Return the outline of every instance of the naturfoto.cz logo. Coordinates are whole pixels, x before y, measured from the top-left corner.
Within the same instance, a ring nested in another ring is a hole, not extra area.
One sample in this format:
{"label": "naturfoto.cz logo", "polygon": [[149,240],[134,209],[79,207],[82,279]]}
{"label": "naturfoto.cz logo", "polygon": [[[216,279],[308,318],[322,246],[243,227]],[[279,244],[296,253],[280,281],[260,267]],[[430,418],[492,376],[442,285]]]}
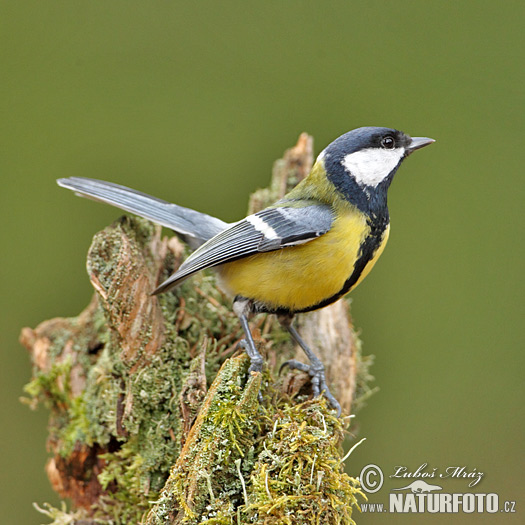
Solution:
{"label": "naturfoto.cz logo", "polygon": [[[499,495],[495,493],[451,492],[442,492],[443,487],[433,482],[434,480],[461,479],[468,481],[468,489],[476,486],[481,480],[484,474],[476,469],[468,469],[464,467],[447,467],[441,471],[437,468],[428,469],[428,464],[424,463],[414,471],[410,471],[406,466],[396,466],[390,478],[402,478],[405,483],[401,486],[390,490],[388,504],[367,502],[360,505],[362,512],[377,513],[492,513],[500,512],[509,513],[517,512],[515,501],[505,501],[500,504]],[[369,494],[376,494],[384,484],[384,475],[382,469],[374,464],[369,464],[362,469],[359,478],[362,490]],[[432,479],[432,483],[419,479],[413,478],[421,478]]]}

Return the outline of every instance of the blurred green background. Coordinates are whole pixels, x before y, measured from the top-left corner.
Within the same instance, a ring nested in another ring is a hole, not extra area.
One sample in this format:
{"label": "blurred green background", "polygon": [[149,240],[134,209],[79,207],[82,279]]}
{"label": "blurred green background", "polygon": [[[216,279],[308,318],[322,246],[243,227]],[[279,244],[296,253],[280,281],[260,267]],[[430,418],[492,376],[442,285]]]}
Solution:
{"label": "blurred green background", "polygon": [[[437,139],[436,144],[407,160],[389,193],[392,228],[389,246],[369,278],[353,293],[353,314],[364,341],[364,353],[377,356],[373,371],[380,390],[354,420],[361,437],[368,437],[346,463],[355,476],[368,462],[381,466],[387,478],[397,464],[414,470],[424,462],[431,467],[466,466],[486,473],[475,492],[497,492],[502,500],[519,500],[516,515],[355,515],[359,523],[522,523],[524,454],[523,219],[523,60],[524,2],[427,2],[275,1],[257,2],[79,1],[0,2],[0,133],[1,293],[0,471],[2,523],[21,525],[46,522],[31,506],[32,502],[57,502],[44,473],[47,412],[41,409],[34,413],[18,401],[30,373],[28,356],[17,340],[20,329],[55,316],[74,316],[87,304],[92,292],[83,266],[92,235],[119,216],[118,210],[78,198],[56,186],[57,177],[86,176],[114,181],[233,221],[243,216],[250,192],[267,184],[273,161],[305,131],[315,135],[316,153],[344,131],[363,125],[389,126]],[[387,479],[384,489],[369,500],[386,503],[389,488],[402,485]],[[465,481],[448,482],[448,490],[467,491]]]}

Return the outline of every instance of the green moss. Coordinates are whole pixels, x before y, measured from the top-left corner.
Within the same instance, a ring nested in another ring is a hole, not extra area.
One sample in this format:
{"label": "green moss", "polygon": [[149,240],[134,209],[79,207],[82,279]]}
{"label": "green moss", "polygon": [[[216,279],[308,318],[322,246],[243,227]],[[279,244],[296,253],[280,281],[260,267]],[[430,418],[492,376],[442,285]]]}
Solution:
{"label": "green moss", "polygon": [[258,421],[260,376],[250,379],[244,388],[248,362],[243,356],[225,362],[209,392],[197,421],[183,453],[172,470],[166,486],[153,511],[151,523],[163,523],[163,516],[184,512],[184,522],[193,524],[231,514],[241,503],[242,483],[237,474],[236,460],[241,459],[249,469],[253,463],[253,447],[258,431]]}
{"label": "green moss", "polygon": [[[239,359],[232,359],[224,365],[218,377],[206,399],[188,449],[179,458],[161,495],[145,521],[149,525],[175,522],[192,524],[217,524],[254,523],[279,524],[288,523],[353,524],[352,513],[362,495],[357,481],[345,474],[341,461],[344,432],[342,420],[335,418],[323,399],[310,400],[293,406],[289,399],[268,388],[262,405],[257,402],[257,389],[253,382],[243,387],[244,372],[238,369]],[[272,404],[265,408],[270,396]]]}
{"label": "green moss", "polygon": [[149,486],[148,479],[144,475],[146,468],[143,456],[137,453],[138,448],[137,437],[126,442],[119,451],[112,453],[107,453],[101,456],[107,462],[107,466],[98,477],[99,481],[104,489],[108,489],[110,493],[102,498],[97,510],[97,514],[114,523],[136,523],[142,514],[148,510],[150,498],[155,499],[158,493]]}
{"label": "green moss", "polygon": [[259,443],[257,459],[250,476],[248,504],[241,508],[243,523],[254,522],[264,524],[353,524],[352,511],[358,503],[357,498],[362,495],[357,481],[346,474],[339,459],[343,432],[341,420],[330,415],[324,399],[315,399],[296,405],[282,404],[278,410],[268,413],[266,433]]}
{"label": "green moss", "polygon": [[35,408],[37,402],[41,402],[46,408],[50,409],[67,408],[70,402],[70,397],[69,378],[72,365],[71,360],[53,363],[48,373],[36,369],[32,380],[24,386],[24,392],[29,395],[29,398],[24,398],[24,402]]}
{"label": "green moss", "polygon": [[93,444],[93,438],[91,432],[91,423],[87,416],[86,411],[85,400],[81,395],[72,399],[68,412],[68,419],[67,423],[57,434],[58,439],[62,444],[60,454],[64,457],[69,456],[73,451],[76,445],[80,443],[91,445]]}

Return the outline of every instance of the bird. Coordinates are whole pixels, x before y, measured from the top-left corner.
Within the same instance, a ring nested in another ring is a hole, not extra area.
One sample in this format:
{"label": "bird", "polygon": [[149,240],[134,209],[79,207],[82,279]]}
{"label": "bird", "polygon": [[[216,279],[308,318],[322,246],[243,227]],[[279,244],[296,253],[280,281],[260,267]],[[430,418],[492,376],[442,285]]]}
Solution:
{"label": "bird", "polygon": [[249,372],[261,372],[263,367],[263,358],[257,349],[248,322],[253,315],[260,313],[275,314],[282,325],[307,356],[309,364],[292,359],[283,365],[306,372],[310,375],[314,397],[324,395],[339,417],[341,405],[329,390],[322,362],[301,337],[293,323],[294,315],[319,309],[331,304],[355,288],[368,274],[385,248],[389,236],[390,222],[387,200],[388,189],[401,163],[413,152],[436,141],[426,137],[413,137],[399,130],[385,127],[361,127],[341,135],[320,152],[309,174],[281,199],[264,209],[233,223],[227,223],[215,217],[156,198],[118,184],[82,177],[61,178],[57,180],[59,186],[72,190],[78,195],[107,203],[172,229],[194,250],[173,274],[153,291],[153,295],[169,291],[199,271],[212,267],[218,273],[219,285],[233,297],[233,310],[239,319],[245,336],[240,344],[250,359]]}

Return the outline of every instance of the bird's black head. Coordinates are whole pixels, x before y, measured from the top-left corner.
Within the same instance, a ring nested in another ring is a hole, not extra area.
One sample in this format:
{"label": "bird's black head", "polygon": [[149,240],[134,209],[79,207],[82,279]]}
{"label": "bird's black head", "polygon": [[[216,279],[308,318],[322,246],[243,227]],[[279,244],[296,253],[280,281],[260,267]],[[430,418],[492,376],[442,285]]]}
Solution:
{"label": "bird's black head", "polygon": [[364,212],[372,216],[384,213],[388,214],[387,207],[387,191],[393,177],[402,161],[412,152],[433,142],[433,139],[421,137],[413,138],[398,130],[380,127],[362,127],[351,131],[341,136],[324,149],[318,157],[318,161],[323,160],[328,178],[345,198]]}

